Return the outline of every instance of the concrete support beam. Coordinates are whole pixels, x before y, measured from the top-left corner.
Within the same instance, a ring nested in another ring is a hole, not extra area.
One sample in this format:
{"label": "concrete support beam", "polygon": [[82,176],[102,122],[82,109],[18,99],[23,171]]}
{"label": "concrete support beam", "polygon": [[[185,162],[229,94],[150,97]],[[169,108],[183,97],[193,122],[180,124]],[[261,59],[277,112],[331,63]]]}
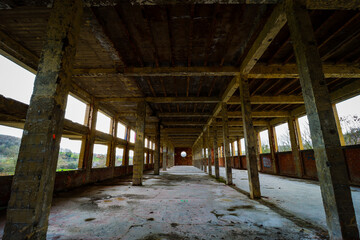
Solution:
{"label": "concrete support beam", "polygon": [[292,151],[293,158],[294,160],[296,174],[300,179],[303,175],[303,169],[300,151],[299,143],[298,138],[299,134],[297,133],[297,129],[295,125],[295,119],[294,117],[290,117],[289,119],[288,117],[288,123],[289,133]]}
{"label": "concrete support beam", "polygon": [[359,235],[348,178],[345,159],[342,150],[329,94],[322,69],[321,61],[317,47],[315,36],[313,31],[310,17],[306,8],[300,5],[299,1],[286,0],[286,13],[291,37],[300,75],[300,81],[302,88],[307,115],[309,120],[311,136],[313,144],[321,191],[326,215],[329,234],[331,239],[358,239]]}
{"label": "concrete support beam", "polygon": [[275,128],[269,124],[268,125],[267,130],[268,128],[268,134],[270,151],[271,155],[272,167],[274,173],[277,174],[279,173],[279,169],[277,160],[276,158],[277,146],[275,132]]}
{"label": "concrete support beam", "polygon": [[297,117],[296,116],[294,121],[295,127],[295,131],[297,135],[297,139],[299,147],[300,150],[304,150],[303,144],[301,136],[300,127],[299,122]]}
{"label": "concrete support beam", "polygon": [[[213,67],[215,66],[201,67],[197,66],[189,67],[182,67],[178,66],[176,67],[159,67],[155,68],[151,67],[128,67],[120,70],[115,68],[105,69],[98,68],[94,69],[74,69],[74,78],[80,77],[84,78],[89,77],[103,76],[105,75],[109,76],[128,77],[194,77],[219,76],[217,77],[226,76],[235,76],[240,73],[238,67],[231,66]],[[262,79],[266,78],[270,79],[289,78],[299,78],[299,74],[296,65],[291,63],[287,64],[271,64],[257,63],[248,74],[248,79]],[[324,74],[326,78],[360,78],[360,70],[356,64],[347,63],[345,64],[332,64],[324,63],[323,66]]]}
{"label": "concrete support beam", "polygon": [[262,166],[261,162],[260,155],[262,152],[261,148],[261,144],[260,133],[258,132],[256,132],[256,141],[257,139],[256,145],[257,143],[256,151],[257,165],[258,171],[261,171],[261,166]]}
{"label": "concrete support beam", "polygon": [[240,74],[249,74],[252,69],[275,38],[278,33],[286,23],[286,18],[285,13],[283,8],[283,4],[278,4],[274,9],[261,31],[252,45],[248,53],[242,62],[240,66]]}
{"label": "concrete support beam", "polygon": [[79,168],[84,169],[85,169],[86,173],[86,181],[88,182],[90,181],[90,177],[92,165],[93,155],[94,144],[96,135],[96,125],[97,119],[98,103],[93,100],[95,99],[92,99],[90,104],[88,105],[87,106],[85,118],[85,124],[88,128],[89,130],[87,135],[83,137],[83,143],[81,149],[79,160]]}
{"label": "concrete support beam", "polygon": [[166,142],[164,142],[163,145],[163,159],[162,166],[162,170],[165,171],[167,170],[167,151],[168,151]]}
{"label": "concrete support beam", "polygon": [[47,32],[34,85],[34,89],[27,115],[15,173],[12,185],[11,197],[8,204],[7,217],[3,239],[30,239],[45,239],[48,226],[48,220],[52,199],[60,142],[62,134],[67,96],[71,81],[73,60],[75,55],[82,17],[82,0],[56,0],[50,15]]}
{"label": "concrete support beam", "polygon": [[240,165],[240,169],[244,168],[243,167],[242,162],[240,157],[241,155],[241,146],[242,148],[241,144],[241,140],[240,137],[237,137],[236,140],[237,141],[238,155]]}
{"label": "concrete support beam", "polygon": [[227,108],[227,104],[224,102],[223,101],[221,110],[222,116],[223,130],[222,128],[223,133],[224,151],[225,164],[226,174],[226,184],[231,185],[233,184],[232,178],[232,174],[231,163],[230,155],[229,142],[230,144],[229,135],[228,123]]}
{"label": "concrete support beam", "polygon": [[341,146],[345,146],[346,144],[345,145],[345,141],[342,131],[340,121],[338,114],[337,109],[335,104],[332,104],[333,112],[334,112],[334,116],[336,123],[337,129],[339,136]]}
{"label": "concrete support beam", "polygon": [[0,31],[0,54],[19,65],[29,71],[35,74],[36,74],[36,70],[38,66],[39,60],[38,56],[37,56],[32,52],[30,51],[21,44],[17,42],[3,31]]}
{"label": "concrete support beam", "polygon": [[143,100],[143,102],[139,102],[137,105],[137,109],[136,130],[136,138],[134,152],[133,178],[133,185],[136,186],[141,186],[142,184],[143,175],[144,161],[144,152],[145,128],[146,108],[146,104]]}
{"label": "concrete support beam", "polygon": [[[308,9],[331,10],[343,10],[360,9],[360,0],[307,0],[303,1]],[[185,3],[190,4],[224,4],[222,5],[231,4],[271,4],[269,5],[277,4],[283,2],[280,0],[190,0]],[[50,7],[52,3],[52,0],[45,0],[39,1],[27,0],[19,1],[9,0],[5,0],[0,5],[0,9],[9,9],[27,6],[30,7]],[[135,5],[145,6],[164,5],[172,5],[183,4],[184,2],[180,0],[175,0],[171,1],[165,0],[154,0],[150,1],[138,0],[132,0],[131,3]],[[113,7],[123,2],[123,0],[83,0],[85,7]]]}
{"label": "concrete support beam", "polygon": [[213,144],[211,143],[210,130],[210,125],[207,130],[207,134],[206,134],[208,146],[208,173],[211,177],[212,173],[212,146]]}
{"label": "concrete support beam", "polygon": [[250,101],[249,86],[248,80],[246,77],[242,77],[240,84],[240,94],[242,102],[241,106],[244,125],[244,130],[246,153],[247,166],[248,176],[249,182],[250,196],[253,199],[261,198],[260,185],[258,172],[257,161],[257,155],[256,151],[257,145],[257,136],[253,125],[252,118],[252,114]]}
{"label": "concrete support beam", "polygon": [[155,175],[159,175],[160,165],[160,123],[156,123],[155,126],[155,143],[154,160],[154,173]]}
{"label": "concrete support beam", "polygon": [[112,138],[111,142],[109,143],[107,155],[107,163],[106,165],[111,168],[111,174],[112,178],[114,175],[116,156],[116,143],[117,125],[117,119],[115,119],[113,118],[111,122],[111,129],[110,131]]}
{"label": "concrete support beam", "polygon": [[207,139],[206,133],[204,130],[203,137],[203,144],[204,154],[203,158],[204,172],[207,173],[207,154],[206,152],[207,148],[207,144],[206,137]]}
{"label": "concrete support beam", "polygon": [[213,141],[214,157],[215,174],[215,178],[218,179],[220,178],[219,167],[218,145],[217,140],[217,126],[214,122],[213,124]]}

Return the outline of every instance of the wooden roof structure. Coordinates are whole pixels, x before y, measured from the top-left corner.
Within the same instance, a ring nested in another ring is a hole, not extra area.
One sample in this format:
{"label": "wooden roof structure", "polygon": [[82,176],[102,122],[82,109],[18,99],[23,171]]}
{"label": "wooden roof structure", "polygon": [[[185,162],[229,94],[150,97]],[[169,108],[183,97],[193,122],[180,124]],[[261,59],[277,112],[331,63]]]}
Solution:
{"label": "wooden roof structure", "polygon": [[[130,126],[135,127],[137,102],[144,100],[147,102],[147,118],[146,133],[151,136],[154,132],[154,124],[159,120],[168,138],[175,146],[193,146],[207,126],[216,122],[221,126],[219,115],[222,102],[227,102],[231,137],[242,136],[242,120],[238,86],[239,76],[243,74],[249,78],[254,125],[260,128],[284,122],[290,116],[298,116],[305,113],[299,79],[289,32],[282,6],[278,0],[246,1],[225,0],[221,1],[210,0],[192,1],[132,0],[95,1],[85,0],[86,7],[76,54],[71,92],[88,103],[92,98],[99,102],[100,109],[111,116],[115,116]],[[356,95],[360,92],[360,14],[358,1],[308,1],[307,2],[323,65],[326,82],[334,102]],[[34,72],[36,71],[46,32],[52,1],[7,0],[0,3],[0,52],[5,56]]]}

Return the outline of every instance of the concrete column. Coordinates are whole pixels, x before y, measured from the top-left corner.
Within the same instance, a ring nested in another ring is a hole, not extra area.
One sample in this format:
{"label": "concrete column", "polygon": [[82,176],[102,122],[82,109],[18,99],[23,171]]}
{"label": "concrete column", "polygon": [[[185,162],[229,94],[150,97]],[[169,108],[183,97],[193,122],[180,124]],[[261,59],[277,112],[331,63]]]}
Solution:
{"label": "concrete column", "polygon": [[212,173],[212,156],[211,154],[212,150],[212,146],[213,144],[211,143],[210,130],[210,126],[208,126],[207,135],[206,133],[207,137],[208,151],[208,173],[211,177]]}
{"label": "concrete column", "polygon": [[82,0],[56,0],[50,13],[47,32],[34,85],[34,89],[28,110],[15,173],[13,180],[10,199],[7,210],[7,221],[5,226],[3,239],[45,239],[48,226],[48,218],[50,211],[57,165],[60,141],[62,134],[67,96],[71,80],[73,60],[75,55],[77,42],[82,21]]}
{"label": "concrete column", "polygon": [[223,102],[222,105],[222,114],[223,132],[224,152],[225,163],[226,173],[226,184],[231,185],[233,184],[232,179],[231,158],[230,160],[229,138],[228,119],[227,108],[227,104]]}
{"label": "concrete column", "polygon": [[202,161],[203,161],[204,168],[204,172],[207,173],[207,160],[206,151],[207,147],[206,138],[206,133],[204,130],[203,135],[203,145],[204,153]]}
{"label": "concrete column", "polygon": [[85,169],[86,173],[86,181],[89,182],[91,173],[93,155],[93,151],[95,139],[96,127],[97,118],[98,104],[93,98],[90,103],[87,107],[86,112],[85,124],[88,128],[89,129],[89,133],[84,137],[83,138],[83,142],[81,148],[79,159],[80,159],[79,164],[79,168],[84,169]]}
{"label": "concrete column", "polygon": [[240,169],[241,169],[243,168],[241,158],[241,141],[240,137],[237,137],[236,142],[237,140],[238,155]]}
{"label": "concrete column", "polygon": [[169,155],[171,150],[170,149],[169,143],[167,146],[166,157],[166,167],[169,168],[170,168],[170,166],[169,161],[170,163],[169,159]]}
{"label": "concrete column", "polygon": [[290,139],[292,151],[295,167],[297,177],[301,178],[303,175],[303,170],[302,161],[300,153],[300,150],[297,137],[298,137],[297,129],[295,127],[295,119],[294,117],[290,117],[289,119],[288,117],[288,123]]}
{"label": "concrete column", "polygon": [[144,165],[144,150],[145,128],[146,108],[146,104],[143,100],[143,102],[139,102],[137,105],[136,126],[136,138],[134,151],[133,168],[133,185],[136,186],[141,186],[142,184],[143,173]]}
{"label": "concrete column", "polygon": [[84,155],[84,159],[86,174],[86,181],[88,182],[90,181],[92,165],[93,157],[93,152],[95,139],[96,129],[97,118],[98,108],[98,102],[94,100],[93,99],[90,108],[90,112],[89,129],[89,135],[87,139],[85,151]]}
{"label": "concrete column", "polygon": [[199,162],[200,166],[200,170],[204,170],[203,159],[203,154],[202,149],[204,148],[200,147],[199,148],[199,152],[200,152],[199,156],[200,156]]}
{"label": "concrete column", "polygon": [[214,121],[215,123],[213,125],[213,140],[214,158],[215,176],[216,179],[218,179],[220,178],[219,167],[219,161],[218,150],[217,135],[218,137],[216,121]]}
{"label": "concrete column", "polygon": [[295,118],[294,123],[295,127],[295,131],[297,135],[296,138],[297,136],[298,145],[300,150],[304,150],[303,144],[301,136],[300,128],[298,118]]}
{"label": "concrete column", "polygon": [[111,122],[111,128],[110,132],[112,136],[112,139],[110,143],[109,144],[107,155],[107,166],[111,168],[111,174],[112,178],[114,175],[116,156],[116,144],[117,126],[117,119],[115,118],[113,118]]}
{"label": "concrete column", "polygon": [[163,146],[163,166],[162,164],[163,171],[166,171],[167,169],[167,148],[165,144],[167,143],[164,143]]}
{"label": "concrete column", "polygon": [[274,173],[277,174],[279,173],[278,162],[277,164],[276,154],[277,148],[276,150],[277,145],[276,142],[275,131],[274,127],[270,125],[270,122],[267,127],[268,131],[269,144],[270,150],[271,155],[272,167]]}
{"label": "concrete column", "polygon": [[336,123],[337,129],[339,136],[341,146],[345,146],[346,144],[345,145],[345,141],[342,131],[340,121],[338,114],[337,109],[335,104],[332,104],[333,112],[334,112],[334,116]]}
{"label": "concrete column", "polygon": [[156,123],[155,126],[155,143],[154,160],[154,173],[155,175],[159,175],[160,163],[160,123]]}
{"label": "concrete column", "polygon": [[262,166],[260,154],[262,153],[261,147],[261,143],[260,134],[259,132],[256,132],[257,147],[256,150],[257,163],[258,171],[261,171],[262,168],[260,167]]}
{"label": "concrete column", "polygon": [[232,160],[231,163],[231,167],[234,168],[235,166],[235,160],[234,156],[235,158],[234,141],[235,140],[231,139],[230,142],[231,149],[230,154]]}
{"label": "concrete column", "polygon": [[249,183],[250,194],[250,198],[254,199],[261,198],[260,185],[258,172],[257,159],[257,150],[256,152],[257,144],[257,136],[253,124],[251,107],[249,89],[248,79],[243,76],[239,83],[240,87],[240,93],[242,114],[244,129],[245,142],[246,152],[247,168]]}
{"label": "concrete column", "polygon": [[300,78],[306,111],[309,121],[311,135],[320,185],[327,222],[328,229],[331,239],[359,239],[359,234],[351,194],[346,164],[340,141],[335,118],[322,68],[322,62],[320,58],[310,17],[305,7],[300,5],[300,1],[286,0],[286,14]]}
{"label": "concrete column", "polygon": [[124,166],[129,166],[129,145],[128,147],[129,141],[129,128],[130,127],[126,126],[126,131],[125,135],[126,145],[124,147],[124,161],[123,159],[124,163],[123,162]]}

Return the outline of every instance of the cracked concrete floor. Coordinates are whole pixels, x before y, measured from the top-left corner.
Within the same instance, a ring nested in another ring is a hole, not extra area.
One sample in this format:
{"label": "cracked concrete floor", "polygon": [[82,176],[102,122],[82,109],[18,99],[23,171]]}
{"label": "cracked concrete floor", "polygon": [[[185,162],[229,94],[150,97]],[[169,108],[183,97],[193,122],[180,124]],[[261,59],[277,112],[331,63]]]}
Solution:
{"label": "cracked concrete floor", "polygon": [[[326,234],[319,229],[282,216],[272,209],[253,200],[231,188],[211,178],[195,167],[187,166],[176,166],[158,176],[148,174],[144,176],[144,186],[138,187],[131,186],[130,180],[122,179],[115,179],[66,192],[55,194],[49,220],[48,239],[162,239],[311,239],[323,239],[327,238]],[[3,232],[4,222],[4,216],[0,220],[0,231]]]}

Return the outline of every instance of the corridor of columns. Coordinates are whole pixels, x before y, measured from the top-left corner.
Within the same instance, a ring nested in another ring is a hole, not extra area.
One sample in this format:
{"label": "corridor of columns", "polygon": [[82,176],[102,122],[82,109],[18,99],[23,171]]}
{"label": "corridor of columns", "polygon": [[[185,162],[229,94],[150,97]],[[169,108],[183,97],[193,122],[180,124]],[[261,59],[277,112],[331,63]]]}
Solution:
{"label": "corridor of columns", "polygon": [[[327,1],[307,0],[171,0],[67,0],[17,1],[0,1],[0,198],[0,226],[2,239],[285,239],[359,239],[358,227],[360,172],[360,30],[360,0]],[[11,84],[16,89],[14,93],[7,89]]]}

